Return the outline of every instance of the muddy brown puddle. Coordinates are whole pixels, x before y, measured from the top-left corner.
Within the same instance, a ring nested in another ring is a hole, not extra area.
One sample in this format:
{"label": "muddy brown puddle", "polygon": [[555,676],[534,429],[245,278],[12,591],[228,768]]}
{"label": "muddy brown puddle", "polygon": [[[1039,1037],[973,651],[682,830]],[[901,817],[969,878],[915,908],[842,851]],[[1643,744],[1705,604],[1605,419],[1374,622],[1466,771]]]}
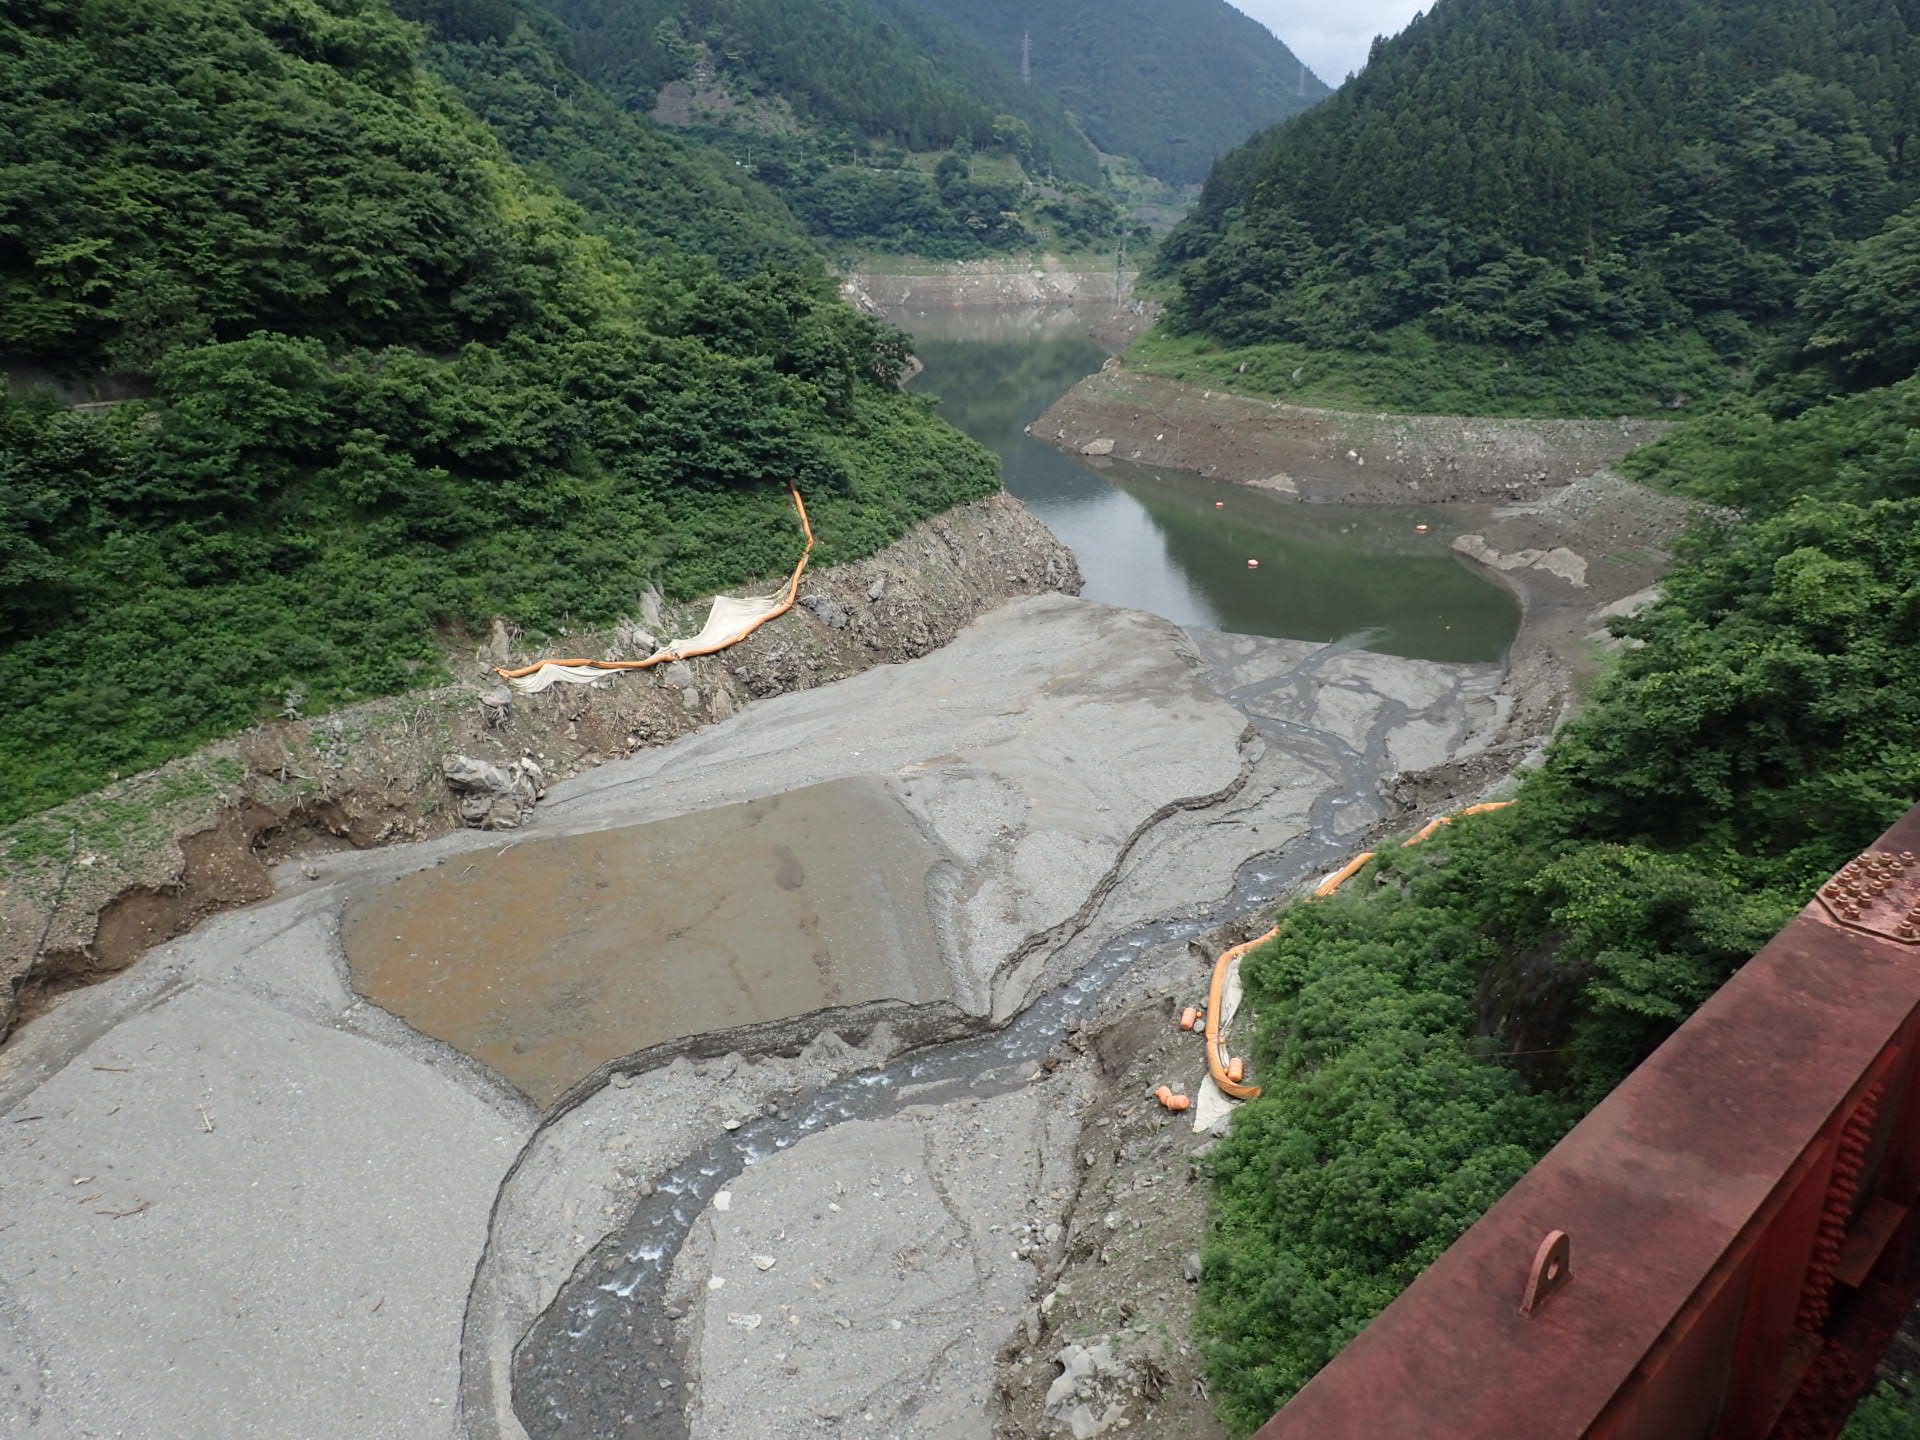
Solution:
{"label": "muddy brown puddle", "polygon": [[538,1104],[545,1105],[605,1061],[674,1038],[881,998],[918,1002],[942,997],[948,990],[929,916],[926,889],[932,851],[908,817],[877,781],[848,779],[656,822],[546,839],[528,837],[402,877],[354,908],[347,920],[346,950],[356,992],[493,1068]]}

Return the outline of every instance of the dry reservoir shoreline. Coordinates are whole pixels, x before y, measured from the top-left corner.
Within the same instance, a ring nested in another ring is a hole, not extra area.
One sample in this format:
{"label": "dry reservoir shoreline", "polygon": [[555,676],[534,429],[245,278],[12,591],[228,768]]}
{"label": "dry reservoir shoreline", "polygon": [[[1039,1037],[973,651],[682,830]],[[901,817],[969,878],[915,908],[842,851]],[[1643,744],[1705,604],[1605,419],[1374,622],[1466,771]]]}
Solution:
{"label": "dry reservoir shoreline", "polygon": [[[1029,426],[1032,436],[1072,453],[1187,471],[1288,496],[1308,504],[1436,504],[1489,507],[1451,523],[1445,536],[1455,553],[1519,596],[1524,613],[1502,690],[1511,706],[1515,760],[1554,727],[1604,665],[1607,617],[1644,604],[1667,568],[1671,543],[1699,512],[1698,505],[1627,482],[1609,468],[1628,452],[1666,432],[1671,422],[1644,419],[1544,420],[1416,415],[1318,409],[1147,375],[1115,360],[1077,384]],[[1415,786],[1407,798],[1424,805],[1438,796],[1432,786]]]}

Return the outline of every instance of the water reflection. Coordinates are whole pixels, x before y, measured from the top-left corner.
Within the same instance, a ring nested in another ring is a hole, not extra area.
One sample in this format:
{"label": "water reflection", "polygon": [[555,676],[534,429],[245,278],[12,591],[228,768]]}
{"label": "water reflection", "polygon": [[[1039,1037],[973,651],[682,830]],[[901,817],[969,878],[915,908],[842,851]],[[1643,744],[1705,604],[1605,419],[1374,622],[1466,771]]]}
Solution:
{"label": "water reflection", "polygon": [[1089,598],[1161,614],[1177,623],[1321,642],[1368,631],[1367,649],[1448,663],[1500,659],[1518,627],[1519,605],[1509,593],[1469,570],[1449,551],[1450,536],[1471,527],[1467,507],[1303,505],[1275,493],[1112,459],[1082,460],[1028,436],[1024,428],[1072,384],[1100,367],[1106,355],[1085,333],[1085,319],[1073,310],[978,309],[894,315],[913,335],[927,372],[914,384],[940,397],[946,417],[1001,455],[1008,488],[1035,511],[1078,556]]}

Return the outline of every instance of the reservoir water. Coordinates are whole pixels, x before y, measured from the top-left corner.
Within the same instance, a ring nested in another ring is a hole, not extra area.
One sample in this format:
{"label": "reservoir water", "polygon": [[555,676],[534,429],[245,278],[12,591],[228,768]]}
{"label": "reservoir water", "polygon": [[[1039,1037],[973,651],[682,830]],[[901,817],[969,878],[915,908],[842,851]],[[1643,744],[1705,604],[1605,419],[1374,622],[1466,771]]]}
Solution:
{"label": "reservoir water", "polygon": [[1107,358],[1073,311],[993,308],[896,313],[889,318],[912,333],[926,370],[913,386],[939,398],[943,416],[1001,456],[1007,488],[1038,514],[1077,555],[1087,598],[1159,614],[1180,624],[1317,642],[1355,637],[1370,651],[1444,662],[1482,662],[1502,659],[1519,626],[1519,604],[1508,591],[1473,572],[1450,550],[1450,540],[1486,512],[1466,507],[1303,504],[1274,492],[1116,459],[1075,457],[1025,434],[1026,425]]}

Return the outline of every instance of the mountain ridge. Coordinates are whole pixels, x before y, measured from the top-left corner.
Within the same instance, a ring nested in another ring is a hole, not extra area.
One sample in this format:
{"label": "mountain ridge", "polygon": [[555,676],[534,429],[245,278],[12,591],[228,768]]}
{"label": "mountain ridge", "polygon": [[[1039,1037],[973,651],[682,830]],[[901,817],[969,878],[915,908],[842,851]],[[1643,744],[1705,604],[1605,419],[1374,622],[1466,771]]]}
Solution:
{"label": "mountain ridge", "polygon": [[[571,33],[573,64],[627,108],[651,112],[662,87],[709,66],[734,86],[778,94],[804,118],[826,127],[920,151],[950,149],[962,141],[982,150],[995,144],[994,119],[1012,113],[1030,127],[1036,156],[1069,179],[1090,183],[1100,179],[1099,157],[1050,96],[1025,92],[987,57],[958,36],[937,37],[940,17],[912,6],[871,4],[864,0],[543,0]],[[923,47],[932,38],[940,41],[945,69]]]}
{"label": "mountain ridge", "polygon": [[1136,157],[1150,174],[1177,184],[1201,182],[1214,158],[1262,128],[1307,109],[1332,92],[1271,30],[1221,0],[902,0],[931,10],[954,22],[1015,69],[1029,62],[1034,87],[1055,93],[1102,152]]}

